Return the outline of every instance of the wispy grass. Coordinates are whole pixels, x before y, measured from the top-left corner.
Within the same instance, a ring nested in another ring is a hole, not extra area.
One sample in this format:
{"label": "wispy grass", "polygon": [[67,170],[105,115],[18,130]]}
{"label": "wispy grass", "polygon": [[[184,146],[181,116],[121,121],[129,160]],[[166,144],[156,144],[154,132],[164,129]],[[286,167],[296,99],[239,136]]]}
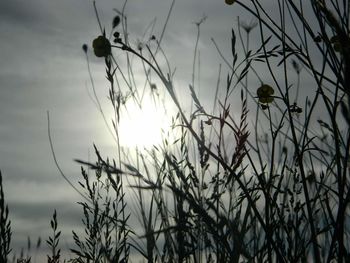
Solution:
{"label": "wispy grass", "polygon": [[2,175],[0,170],[0,262],[8,263],[8,256],[11,251],[10,244],[11,246],[11,238],[12,234],[11,227],[11,222],[9,218],[9,210],[7,204],[5,203],[4,192],[2,182]]}
{"label": "wispy grass", "polygon": [[50,222],[51,227],[52,231],[53,231],[52,236],[49,237],[47,241],[46,241],[50,249],[51,253],[51,255],[48,255],[48,262],[51,263],[56,263],[60,262],[61,253],[61,249],[59,247],[59,242],[61,234],[61,231],[58,230],[57,211],[56,213],[56,209],[53,214],[52,220]]}

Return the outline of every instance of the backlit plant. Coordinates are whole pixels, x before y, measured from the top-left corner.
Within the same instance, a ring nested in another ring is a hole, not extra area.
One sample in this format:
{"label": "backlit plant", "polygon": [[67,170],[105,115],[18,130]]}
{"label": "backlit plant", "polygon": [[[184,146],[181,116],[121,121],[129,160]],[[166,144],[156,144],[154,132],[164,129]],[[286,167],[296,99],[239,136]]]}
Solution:
{"label": "backlit plant", "polygon": [[[92,42],[93,54],[104,60],[109,87],[108,94],[113,110],[112,133],[116,142],[116,159],[103,157],[95,145],[97,162],[76,161],[95,173],[91,178],[82,167],[83,182],[79,182],[85,199],[82,203],[84,232],[81,236],[73,232],[76,247],[71,250],[74,254],[73,262],[127,262],[136,254],[148,262],[350,262],[350,228],[349,221],[350,183],[349,179],[350,145],[349,124],[350,96],[350,4],[346,0],[313,1],[275,0],[273,11],[267,6],[271,1],[249,0],[225,0],[225,7],[244,10],[255,19],[249,25],[238,21],[238,26],[227,39],[231,42],[231,57],[225,55],[214,39],[214,45],[229,74],[222,76],[220,68],[213,106],[210,110],[199,98],[195,77],[199,55],[198,44],[203,19],[196,23],[197,35],[194,46],[193,75],[189,87],[193,107],[185,107],[178,96],[171,65],[161,45],[162,34],[150,33],[140,41],[131,42],[124,9],[113,18],[111,33],[106,35],[94,4],[100,31]],[[172,120],[175,139],[165,136],[163,143],[145,152],[126,150],[120,145],[118,127],[127,101],[131,100],[141,107],[144,92],[147,87],[157,104],[157,92],[163,88],[179,112]],[[143,69],[144,83],[138,86],[134,62]],[[251,47],[249,39],[254,32],[260,38],[258,47]],[[96,104],[107,124],[106,118],[96,94]],[[237,101],[233,98],[238,98],[241,108],[238,113],[233,108]],[[83,45],[83,50],[88,57],[88,45]],[[131,225],[132,219],[137,219],[138,225]],[[236,43],[237,37],[241,42],[240,50]],[[56,229],[58,224],[53,224],[54,236]],[[173,1],[168,16],[172,13]],[[162,31],[166,30],[167,20]]]}

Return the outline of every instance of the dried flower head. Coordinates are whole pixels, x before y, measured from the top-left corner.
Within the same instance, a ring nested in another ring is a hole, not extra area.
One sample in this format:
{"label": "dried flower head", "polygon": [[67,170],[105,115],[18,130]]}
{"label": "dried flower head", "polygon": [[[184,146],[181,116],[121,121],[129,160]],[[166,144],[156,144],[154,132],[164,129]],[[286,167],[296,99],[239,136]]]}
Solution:
{"label": "dried flower head", "polygon": [[294,104],[290,106],[290,110],[292,113],[296,113],[298,114],[302,113],[302,108],[300,107],[295,103]]}
{"label": "dried flower head", "polygon": [[243,22],[241,22],[240,25],[247,33],[248,35],[251,31],[251,30],[255,28],[258,24],[259,23],[255,20],[252,20],[248,23],[250,24]]}
{"label": "dried flower head", "polygon": [[262,84],[257,90],[257,95],[260,103],[271,103],[273,100],[274,99],[272,95],[274,94],[274,89],[270,86],[266,84]]}
{"label": "dried flower head", "polygon": [[236,1],[234,0],[225,0],[225,3],[229,5],[231,5]]}
{"label": "dried flower head", "polygon": [[111,45],[108,39],[104,36],[101,35],[94,39],[92,45],[94,50],[94,54],[98,57],[106,57],[111,54]]}

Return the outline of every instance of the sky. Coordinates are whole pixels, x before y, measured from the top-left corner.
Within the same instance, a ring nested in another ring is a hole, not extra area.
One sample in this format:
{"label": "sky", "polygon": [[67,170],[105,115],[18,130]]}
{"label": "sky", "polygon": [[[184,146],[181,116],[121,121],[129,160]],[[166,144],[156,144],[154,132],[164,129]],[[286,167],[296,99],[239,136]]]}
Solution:
{"label": "sky", "polygon": [[[74,159],[90,160],[94,158],[93,143],[97,146],[104,156],[115,157],[116,145],[91,97],[93,93],[85,55],[81,46],[86,43],[89,48],[87,54],[97,93],[109,124],[111,124],[111,106],[107,99],[108,84],[105,78],[105,67],[103,59],[95,58],[90,44],[100,33],[91,0],[0,0],[0,164],[6,201],[9,206],[13,232],[12,246],[17,256],[23,247],[26,255],[27,237],[31,238],[32,247],[29,253],[36,262],[45,262],[45,249],[36,255],[33,247],[40,236],[43,248],[50,233],[50,220],[55,208],[57,210],[59,227],[62,231],[61,248],[66,251],[73,246],[71,230],[80,230],[82,211],[78,203],[80,197],[61,176],[55,164],[49,143],[47,111],[50,116],[50,131],[57,161],[66,176],[76,187],[81,179],[80,166]],[[224,82],[229,70],[220,57],[212,41],[213,38],[226,57],[231,58],[231,28],[237,29],[237,18],[248,24],[253,18],[236,5],[228,6],[224,1],[200,0],[176,0],[161,44],[174,72],[174,83],[181,102],[185,105],[190,101],[189,86],[191,82],[193,57],[197,31],[196,22],[206,17],[200,28],[200,38],[198,46],[200,57],[199,81],[196,81],[196,90],[201,101],[210,107],[214,96],[220,63]],[[155,110],[150,98],[146,97],[142,111],[134,105],[129,105],[121,120],[121,143],[124,148],[149,147],[160,142],[159,128],[168,129],[171,121],[159,109]],[[136,46],[152,21],[156,21],[153,34],[159,37],[172,0],[152,0],[142,1],[128,0],[125,11],[127,16],[130,42]],[[101,22],[108,33],[111,29],[111,22],[116,13],[113,9],[121,9],[125,1],[96,0]],[[165,107],[170,116],[176,113],[174,105],[162,89],[160,82],[154,79],[160,94],[164,95]],[[134,61],[136,79],[141,78],[140,64]],[[251,48],[259,46],[259,42],[253,33],[250,43]],[[236,101],[232,101],[231,110],[240,109],[239,95]],[[272,10],[272,1],[264,1],[268,10]],[[304,75],[303,86],[309,87],[309,80]],[[270,82],[270,78],[262,73],[264,80]],[[238,50],[239,57],[243,56],[242,50]],[[122,55],[116,51],[116,59]],[[252,89],[256,89],[256,83],[252,83]]]}
{"label": "sky", "polygon": [[[57,159],[66,176],[75,184],[81,179],[79,165],[72,160],[77,158],[87,160],[93,153],[93,143],[105,154],[112,153],[116,146],[91,98],[91,88],[85,55],[81,47],[85,42],[90,47],[88,54],[92,73],[101,102],[107,113],[110,109],[106,98],[108,85],[105,80],[104,61],[93,56],[91,49],[91,41],[100,33],[94,14],[92,1],[84,0],[0,0],[0,169],[2,173],[6,201],[9,206],[13,232],[12,246],[17,256],[21,249],[27,247],[27,237],[30,236],[33,245],[40,236],[45,241],[50,233],[50,220],[54,210],[57,209],[59,225],[63,233],[61,245],[64,249],[70,246],[72,239],[71,230],[80,228],[81,209],[77,203],[80,197],[64,180],[55,166],[49,143],[47,114],[49,110],[51,134]],[[231,28],[237,25],[237,16],[242,14],[242,10],[227,6],[223,1],[197,0],[176,0],[163,42],[163,48],[176,72],[175,78],[179,93],[188,89],[188,85],[191,81],[192,63],[196,32],[195,22],[206,16],[208,17],[201,27],[201,36],[199,44],[201,55],[201,82],[203,87],[199,96],[204,100],[210,99],[217,81],[218,64],[222,62],[214,48],[211,37],[229,54],[230,46]],[[128,1],[126,10],[131,38],[135,44],[141,37],[148,24],[156,17],[155,34],[159,35],[172,1],[157,0],[137,1]],[[97,0],[97,5],[103,25],[109,30],[114,14],[113,8],[121,9],[123,1]],[[128,124],[134,130],[140,129],[126,122],[124,146],[134,146],[135,141],[128,139]],[[165,123],[161,116],[155,115],[156,123]],[[40,261],[40,255],[34,256],[33,247],[30,253],[34,260]],[[138,116],[137,109],[132,109],[132,116]],[[242,20],[249,22],[252,17],[244,16]],[[173,106],[168,102],[167,108],[171,110]],[[151,129],[149,139],[154,137]],[[141,115],[136,122],[145,117]],[[223,67],[223,71],[227,73],[227,68]]]}

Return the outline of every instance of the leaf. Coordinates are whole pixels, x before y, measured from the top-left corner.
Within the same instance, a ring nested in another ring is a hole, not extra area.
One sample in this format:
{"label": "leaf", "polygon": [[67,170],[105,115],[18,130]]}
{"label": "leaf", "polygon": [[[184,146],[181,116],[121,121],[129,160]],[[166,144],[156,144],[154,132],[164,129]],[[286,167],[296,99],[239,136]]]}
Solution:
{"label": "leaf", "polygon": [[55,239],[58,239],[60,237],[61,233],[61,231],[60,231],[55,235]]}
{"label": "leaf", "polygon": [[81,257],[84,257],[84,253],[83,255],[80,251],[74,249],[70,249],[72,253],[73,253]]}
{"label": "leaf", "polygon": [[192,85],[189,85],[190,90],[191,92],[191,96],[194,101],[197,108],[200,112],[204,112],[203,108],[198,98]]}
{"label": "leaf", "polygon": [[236,42],[236,38],[233,28],[232,30],[231,45],[232,54],[235,59],[236,56],[236,52],[235,48]]}
{"label": "leaf", "polygon": [[140,173],[138,169],[131,165],[124,163],[124,166],[131,172],[135,173],[136,175],[140,175]]}
{"label": "leaf", "polygon": [[344,118],[350,126],[350,116],[349,111],[345,103],[343,102],[345,101],[341,101],[340,103],[341,107],[341,112]]}

